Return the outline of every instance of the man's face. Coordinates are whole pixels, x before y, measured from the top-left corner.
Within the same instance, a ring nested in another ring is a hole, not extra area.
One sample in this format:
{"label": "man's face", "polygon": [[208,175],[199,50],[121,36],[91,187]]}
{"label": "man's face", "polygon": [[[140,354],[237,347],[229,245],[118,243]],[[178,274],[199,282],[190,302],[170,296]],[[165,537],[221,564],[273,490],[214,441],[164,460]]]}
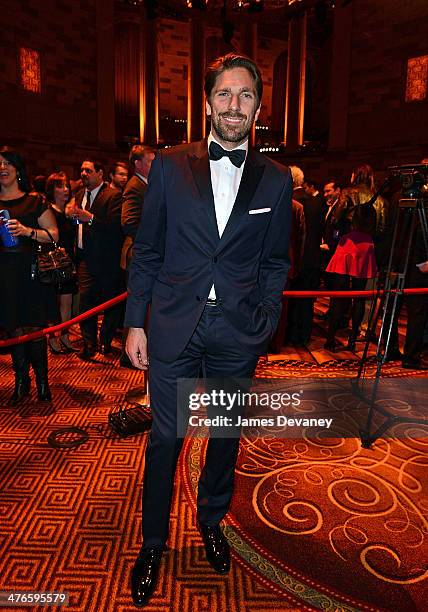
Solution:
{"label": "man's face", "polygon": [[149,174],[152,162],[155,156],[155,153],[147,153],[139,160],[135,160],[135,168],[138,173],[147,179]]}
{"label": "man's face", "polygon": [[314,186],[304,182],[303,184],[303,188],[305,192],[309,195],[313,196],[316,190],[315,190]]}
{"label": "man's face", "polygon": [[211,128],[214,136],[224,148],[231,149],[246,141],[253,125],[259,116],[260,106],[257,102],[254,80],[246,68],[232,68],[221,73],[218,77],[210,96],[210,100],[206,100],[206,114],[211,117]]}
{"label": "man's face", "polygon": [[329,183],[324,186],[324,197],[328,206],[331,206],[339,196],[340,194],[340,188],[336,188],[334,187],[334,183]]}
{"label": "man's face", "polygon": [[111,181],[116,188],[122,191],[125,187],[128,179],[128,170],[120,166],[117,166],[115,173],[110,175],[111,177]]}
{"label": "man's face", "polygon": [[101,184],[103,180],[103,174],[102,170],[96,171],[93,162],[87,161],[83,161],[81,168],[81,177],[83,185],[86,189],[93,190]]}

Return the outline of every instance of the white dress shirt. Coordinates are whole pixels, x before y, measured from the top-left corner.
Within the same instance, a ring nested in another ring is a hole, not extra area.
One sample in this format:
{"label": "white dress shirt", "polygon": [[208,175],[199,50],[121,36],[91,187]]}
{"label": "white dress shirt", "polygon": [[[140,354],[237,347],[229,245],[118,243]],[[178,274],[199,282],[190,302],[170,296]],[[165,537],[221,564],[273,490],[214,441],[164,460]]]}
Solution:
{"label": "white dress shirt", "polygon": [[[243,172],[245,161],[239,168],[234,165],[229,158],[226,156],[218,160],[210,160],[210,169],[212,189],[214,198],[215,209],[218,231],[221,238],[228,221],[234,205],[239,188]],[[233,149],[242,149],[248,152],[248,140]],[[209,299],[215,299],[216,295],[214,285],[212,285],[209,295]],[[208,139],[208,147],[213,140],[219,144],[210,132]]]}
{"label": "white dress shirt", "polygon": [[[83,225],[82,223],[78,225],[78,248],[81,249],[83,248]],[[90,207],[92,206],[97,195],[104,183],[102,182],[100,185],[91,191],[90,202]],[[82,202],[82,209],[85,210],[87,205],[87,189],[85,189],[85,193]]]}
{"label": "white dress shirt", "polygon": [[147,177],[144,176],[137,172],[135,172],[135,175],[147,185],[148,184],[148,180]]}

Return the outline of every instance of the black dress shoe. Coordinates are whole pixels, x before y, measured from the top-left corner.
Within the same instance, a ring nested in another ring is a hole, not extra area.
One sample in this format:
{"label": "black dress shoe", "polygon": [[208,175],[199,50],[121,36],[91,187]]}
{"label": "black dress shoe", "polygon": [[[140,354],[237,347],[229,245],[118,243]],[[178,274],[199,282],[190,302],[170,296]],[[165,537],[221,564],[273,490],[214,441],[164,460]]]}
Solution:
{"label": "black dress shoe", "polygon": [[13,406],[17,405],[22,399],[30,394],[31,381],[29,375],[25,376],[16,376],[15,381],[15,387],[14,392],[10,399],[10,404]]}
{"label": "black dress shoe", "polygon": [[199,528],[205,548],[206,556],[207,560],[216,572],[220,574],[225,574],[229,572],[230,568],[230,548],[228,543],[221,530],[220,526],[218,525],[212,527],[201,524],[199,524]]}
{"label": "black dress shoe", "polygon": [[45,381],[38,382],[36,383],[37,387],[38,397],[39,401],[51,401],[52,397],[50,389],[47,380]]}
{"label": "black dress shoe", "polygon": [[102,343],[100,349],[100,353],[104,355],[108,355],[112,353],[112,348],[111,343]]}
{"label": "black dress shoe", "polygon": [[132,599],[135,606],[140,607],[144,606],[152,595],[156,587],[161,559],[163,551],[163,547],[158,547],[154,548],[142,548],[134,565],[131,576],[131,585]]}
{"label": "black dress shoe", "polygon": [[83,360],[85,361],[89,361],[90,360],[94,357],[96,353],[96,348],[85,345],[83,349],[78,353],[78,357]]}
{"label": "black dress shoe", "polygon": [[403,359],[403,355],[399,349],[397,348],[391,348],[393,349],[389,349],[384,358],[385,363],[386,362],[402,360]]}

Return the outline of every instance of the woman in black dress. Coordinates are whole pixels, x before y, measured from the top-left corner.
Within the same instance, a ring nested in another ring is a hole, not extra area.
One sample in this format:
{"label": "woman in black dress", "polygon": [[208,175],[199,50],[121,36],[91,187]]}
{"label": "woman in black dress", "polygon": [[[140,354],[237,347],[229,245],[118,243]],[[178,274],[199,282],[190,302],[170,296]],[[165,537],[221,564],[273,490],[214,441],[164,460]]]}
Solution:
{"label": "woman in black dress", "polygon": [[[58,233],[54,215],[48,208],[46,201],[39,194],[31,192],[23,161],[20,155],[7,147],[1,147],[0,152],[0,209],[8,211],[10,219],[7,223],[10,234],[18,239],[17,245],[10,247],[0,244],[0,325],[13,337],[41,329],[56,317],[56,305],[55,296],[52,286],[41,284],[34,274],[34,256],[37,243],[50,243],[50,238],[43,229],[47,229],[57,241]],[[13,368],[15,373],[15,389],[10,401],[14,405],[30,393],[30,382],[29,369],[31,364],[35,373],[39,401],[50,401],[51,395],[48,383],[48,363],[46,337],[42,339],[12,346],[11,352]]]}
{"label": "woman in black dress", "polygon": [[[59,237],[58,244],[64,248],[73,261],[75,261],[75,238],[76,234],[75,229],[69,218],[65,216],[64,210],[66,205],[69,201],[71,196],[70,182],[67,176],[64,172],[59,172],[50,175],[47,180],[46,187],[46,195],[51,209],[55,217],[58,228]],[[77,281],[73,279],[55,287],[58,297],[60,313],[62,322],[69,320],[71,318],[72,310],[73,297],[77,292]],[[48,342],[53,353],[70,352],[79,350],[71,344],[67,329],[61,334],[59,342],[57,338],[51,338]]]}

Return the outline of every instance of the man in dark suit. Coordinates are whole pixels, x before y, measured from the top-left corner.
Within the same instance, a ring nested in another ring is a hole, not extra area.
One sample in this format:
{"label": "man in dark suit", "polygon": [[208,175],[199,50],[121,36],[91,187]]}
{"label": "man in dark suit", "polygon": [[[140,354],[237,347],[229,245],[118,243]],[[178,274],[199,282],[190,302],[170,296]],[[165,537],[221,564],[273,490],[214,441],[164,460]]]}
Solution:
{"label": "man in dark suit", "polygon": [[[121,218],[122,230],[125,236],[122,248],[121,259],[120,265],[126,276],[126,283],[132,252],[132,248],[139,224],[144,201],[144,195],[147,187],[148,177],[150,171],[151,165],[156,153],[155,149],[149,146],[140,144],[132,146],[129,156],[129,164],[134,173],[126,185],[123,195]],[[127,330],[125,328],[122,339],[122,354],[120,358],[120,366],[128,368],[134,368],[125,352],[125,344],[127,336]]]}
{"label": "man in dark suit", "polygon": [[[201,367],[205,378],[252,378],[260,354],[264,353],[277,324],[281,306],[281,296],[288,270],[288,239],[291,211],[291,178],[288,170],[248,147],[248,135],[259,114],[263,86],[260,73],[253,61],[242,56],[230,54],[217,60],[208,68],[205,79],[206,111],[211,120],[211,132],[208,140],[160,151],[153,162],[130,269],[129,292],[125,322],[129,327],[127,353],[135,366],[146,370],[150,353],[149,376],[153,424],[146,453],[143,501],[143,545],[132,573],[131,585],[134,603],[139,606],[147,602],[155,587],[162,553],[167,537],[175,467],[183,441],[177,438],[177,378],[197,378]],[[233,477],[240,439],[210,437],[205,463],[199,483],[197,517],[208,560],[217,573],[227,573],[230,566],[229,547],[219,525],[228,510],[233,490]],[[149,302],[151,306],[148,347],[143,327]]]}
{"label": "man in dark suit", "polygon": [[[323,271],[323,275],[324,288],[327,290],[333,290],[334,284],[334,275],[325,271],[326,268],[335,251],[341,236],[342,229],[335,223],[335,214],[338,206],[341,189],[339,185],[336,181],[329,181],[324,186],[324,198],[326,206],[324,210],[325,214],[321,247],[321,267]],[[323,320],[328,320],[330,311],[330,305],[327,310],[318,317]],[[347,319],[343,322],[347,327]]]}
{"label": "man in dark suit", "polygon": [[[120,225],[121,203],[122,194],[105,183],[103,166],[95,160],[85,160],[81,167],[81,176],[84,188],[76,194],[74,204],[66,211],[76,221],[77,233],[78,274],[80,297],[79,311],[82,313],[116,296],[120,289],[120,258],[123,239]],[[115,307],[105,311],[100,332],[100,349],[103,354],[109,354],[111,350],[111,342],[120,317],[120,307]],[[97,352],[97,325],[98,317],[94,316],[80,323],[84,346],[79,356],[85,360],[91,359]]]}
{"label": "man in dark suit", "polygon": [[[293,193],[293,198],[302,204],[304,210],[305,226],[305,240],[300,271],[290,284],[290,289],[298,291],[319,290],[321,263],[321,243],[324,220],[323,202],[319,194],[313,195],[304,188],[304,175],[301,169],[296,166],[291,166],[290,169],[292,173],[294,186]],[[297,346],[307,345],[311,338],[313,320],[314,298],[294,298],[290,301],[289,310],[288,328],[286,333],[287,339]]]}
{"label": "man in dark suit", "polygon": [[122,269],[128,270],[130,261],[132,254],[132,246],[139,226],[146,188],[151,165],[156,153],[155,149],[149,146],[139,144],[132,147],[129,156],[129,164],[134,173],[127,183],[123,193],[121,219],[122,229],[125,236],[122,250],[121,263]]}

